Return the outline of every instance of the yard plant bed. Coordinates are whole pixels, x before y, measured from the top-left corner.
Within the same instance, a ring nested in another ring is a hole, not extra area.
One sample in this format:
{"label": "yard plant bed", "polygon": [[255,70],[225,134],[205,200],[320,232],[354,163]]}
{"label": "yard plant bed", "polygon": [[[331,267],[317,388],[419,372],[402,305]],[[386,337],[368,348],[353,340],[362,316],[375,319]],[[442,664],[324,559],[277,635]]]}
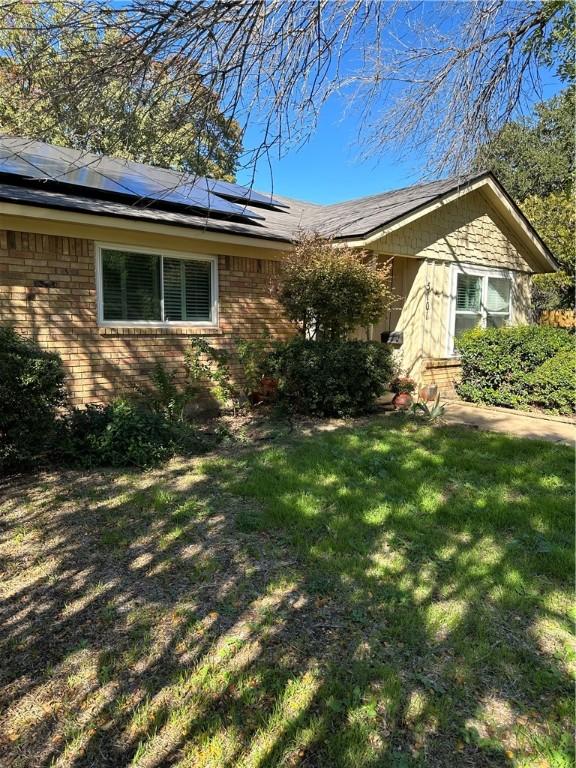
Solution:
{"label": "yard plant bed", "polygon": [[569,614],[572,601],[573,545],[572,451],[567,447],[456,428],[417,428],[390,419],[306,436],[295,434],[255,448],[236,449],[147,472],[64,472],[17,480],[4,487],[1,505],[1,634],[0,763],[4,766],[161,766],[214,767],[299,766],[310,768],[389,766],[525,766],[563,768],[573,765],[571,733],[573,647]]}

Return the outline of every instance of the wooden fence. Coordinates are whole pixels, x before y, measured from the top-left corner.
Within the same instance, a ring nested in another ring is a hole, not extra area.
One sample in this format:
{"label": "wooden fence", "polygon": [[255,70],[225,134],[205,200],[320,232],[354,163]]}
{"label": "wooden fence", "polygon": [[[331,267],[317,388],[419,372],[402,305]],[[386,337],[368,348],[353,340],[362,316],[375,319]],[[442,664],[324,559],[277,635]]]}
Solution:
{"label": "wooden fence", "polygon": [[543,311],[540,316],[539,321],[540,324],[572,329],[576,329],[576,311],[571,309],[567,309],[563,310],[555,310]]}

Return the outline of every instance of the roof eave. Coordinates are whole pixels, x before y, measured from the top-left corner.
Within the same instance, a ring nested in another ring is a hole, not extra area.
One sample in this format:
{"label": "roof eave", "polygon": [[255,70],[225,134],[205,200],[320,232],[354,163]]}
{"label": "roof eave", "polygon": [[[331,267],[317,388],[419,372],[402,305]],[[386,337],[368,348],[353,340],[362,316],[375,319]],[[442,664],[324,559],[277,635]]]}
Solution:
{"label": "roof eave", "polygon": [[395,217],[384,224],[366,231],[350,236],[334,237],[336,241],[352,247],[366,247],[388,234],[429,213],[453,199],[474,190],[489,186],[494,194],[506,203],[506,213],[523,232],[532,253],[538,253],[545,267],[544,271],[556,271],[561,267],[550,250],[534,227],[492,172],[486,170],[460,184],[455,184],[452,188],[417,206]]}

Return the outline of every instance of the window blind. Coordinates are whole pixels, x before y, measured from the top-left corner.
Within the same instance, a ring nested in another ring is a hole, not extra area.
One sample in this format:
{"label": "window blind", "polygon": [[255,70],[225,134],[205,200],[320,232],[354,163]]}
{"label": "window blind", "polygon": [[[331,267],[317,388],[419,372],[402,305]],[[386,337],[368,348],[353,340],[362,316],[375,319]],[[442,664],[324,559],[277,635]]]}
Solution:
{"label": "window blind", "polygon": [[210,320],[211,305],[212,301],[211,294],[211,264],[208,262],[194,261],[186,261],[185,266],[186,290],[186,308],[187,320]]}
{"label": "window blind", "polygon": [[510,321],[511,283],[510,278],[485,275],[472,275],[460,273],[457,275],[455,307],[452,330],[450,337],[452,350],[453,343],[463,332],[476,327],[500,327],[506,325]]}
{"label": "window blind", "polygon": [[181,260],[171,259],[165,258],[163,264],[164,300],[164,313],[166,321],[176,321],[185,319],[185,310],[184,312],[185,299],[184,282],[182,276],[182,272],[183,264]]}
{"label": "window blind", "polygon": [[509,313],[510,293],[510,280],[506,278],[496,278],[488,277],[486,307],[488,312],[505,313]]}
{"label": "window blind", "polygon": [[208,261],[176,258],[153,254],[144,254],[104,249],[101,253],[102,269],[102,311],[104,321],[161,322],[209,322],[212,318],[212,263]]}
{"label": "window blind", "polygon": [[103,312],[103,318],[107,320],[146,321],[161,321],[160,282],[160,259],[159,255],[103,250],[102,255]]}
{"label": "window blind", "polygon": [[459,274],[457,280],[456,311],[479,312],[481,306],[482,278],[478,276]]}

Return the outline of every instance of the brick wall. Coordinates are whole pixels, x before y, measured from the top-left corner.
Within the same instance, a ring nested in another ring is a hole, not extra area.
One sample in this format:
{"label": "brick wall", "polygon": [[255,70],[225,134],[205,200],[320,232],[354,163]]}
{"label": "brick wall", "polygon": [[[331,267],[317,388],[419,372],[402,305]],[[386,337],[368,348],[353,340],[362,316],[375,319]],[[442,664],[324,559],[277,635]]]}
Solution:
{"label": "brick wall", "polygon": [[150,370],[156,361],[161,361],[169,368],[180,369],[184,351],[191,335],[207,335],[214,346],[230,348],[232,337],[255,338],[266,328],[274,338],[285,338],[293,332],[292,326],[283,317],[280,309],[270,293],[271,282],[278,269],[278,262],[269,258],[223,255],[218,256],[219,275],[220,329],[100,328],[97,324],[94,241],[83,239],[0,230],[0,323],[13,325],[19,331],[33,337],[45,348],[60,353],[68,372],[71,399],[76,404],[108,400],[123,390],[147,382]]}
{"label": "brick wall", "polygon": [[424,385],[437,385],[442,398],[457,398],[455,387],[460,380],[461,374],[461,363],[457,360],[448,358],[424,361],[421,378]]}

